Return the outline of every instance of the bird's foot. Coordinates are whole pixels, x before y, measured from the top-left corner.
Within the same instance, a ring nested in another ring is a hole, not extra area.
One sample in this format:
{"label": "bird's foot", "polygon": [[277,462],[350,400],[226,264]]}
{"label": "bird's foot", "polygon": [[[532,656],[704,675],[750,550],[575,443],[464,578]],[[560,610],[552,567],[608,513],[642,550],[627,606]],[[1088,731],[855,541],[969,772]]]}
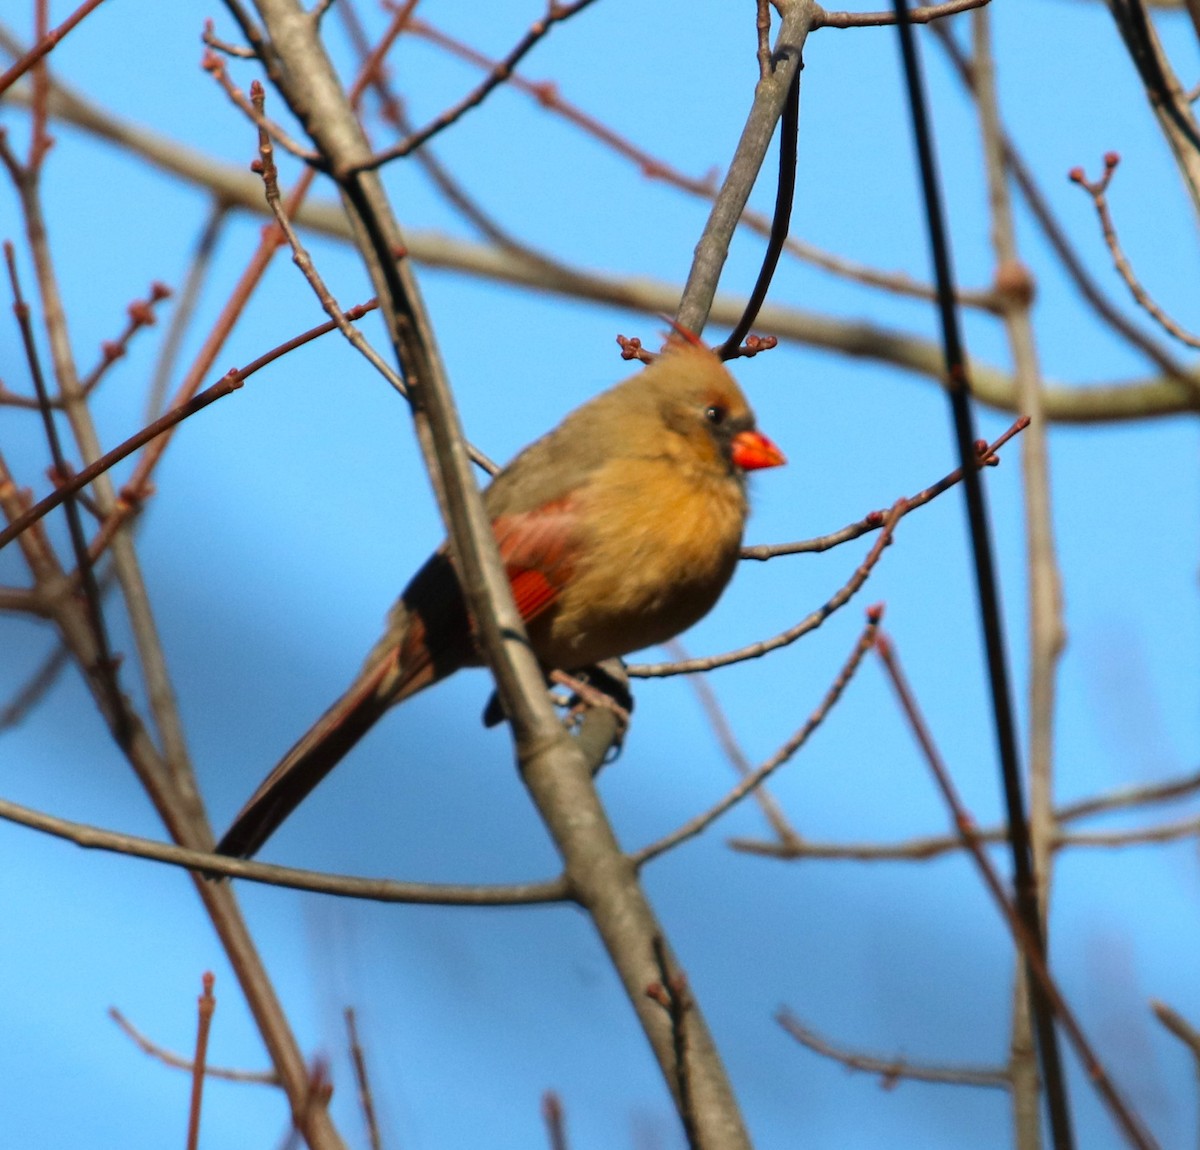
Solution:
{"label": "bird's foot", "polygon": [[[588,678],[557,670],[552,672],[550,677],[552,681],[567,688],[573,693],[568,702],[568,719],[575,722],[587,708],[596,707],[609,711],[615,717],[618,729],[615,742],[619,744],[630,726],[631,720],[632,701],[626,692],[622,691],[623,698],[619,699],[607,690],[593,684]],[[602,676],[607,681],[609,676]]]}

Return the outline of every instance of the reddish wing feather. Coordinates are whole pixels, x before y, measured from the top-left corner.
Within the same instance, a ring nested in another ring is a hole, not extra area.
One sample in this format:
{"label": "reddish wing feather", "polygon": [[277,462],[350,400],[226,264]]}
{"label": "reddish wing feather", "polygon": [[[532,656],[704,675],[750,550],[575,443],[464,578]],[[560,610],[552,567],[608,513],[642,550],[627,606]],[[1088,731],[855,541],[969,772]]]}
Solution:
{"label": "reddish wing feather", "polygon": [[528,512],[498,517],[492,524],[497,544],[511,584],[515,602],[524,622],[528,623],[550,607],[570,578],[573,568],[577,519],[571,497],[565,497]]}

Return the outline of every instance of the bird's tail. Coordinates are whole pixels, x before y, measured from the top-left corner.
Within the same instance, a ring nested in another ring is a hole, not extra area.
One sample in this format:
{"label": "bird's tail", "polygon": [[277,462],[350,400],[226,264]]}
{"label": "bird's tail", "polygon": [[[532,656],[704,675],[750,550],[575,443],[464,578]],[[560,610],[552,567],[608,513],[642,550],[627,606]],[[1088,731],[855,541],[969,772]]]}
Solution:
{"label": "bird's tail", "polygon": [[384,649],[377,648],[353,684],[317,721],[285,755],[250,798],[216,847],[217,853],[240,858],[252,857],[289,815],[358,742],[389,707],[427,686],[434,679],[433,668],[427,659],[405,665],[398,644]]}

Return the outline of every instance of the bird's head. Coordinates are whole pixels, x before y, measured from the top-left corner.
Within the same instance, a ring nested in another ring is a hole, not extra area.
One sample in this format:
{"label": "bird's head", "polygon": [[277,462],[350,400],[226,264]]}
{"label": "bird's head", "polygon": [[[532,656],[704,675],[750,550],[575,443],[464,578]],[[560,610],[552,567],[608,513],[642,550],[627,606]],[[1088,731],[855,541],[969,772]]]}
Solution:
{"label": "bird's head", "polygon": [[701,345],[672,343],[637,379],[648,398],[652,396],[663,425],[674,444],[674,453],[690,453],[698,462],[723,466],[735,474],[782,465],[786,461],[782,452],[769,438],[757,430],[754,414],[740,387],[715,354]]}

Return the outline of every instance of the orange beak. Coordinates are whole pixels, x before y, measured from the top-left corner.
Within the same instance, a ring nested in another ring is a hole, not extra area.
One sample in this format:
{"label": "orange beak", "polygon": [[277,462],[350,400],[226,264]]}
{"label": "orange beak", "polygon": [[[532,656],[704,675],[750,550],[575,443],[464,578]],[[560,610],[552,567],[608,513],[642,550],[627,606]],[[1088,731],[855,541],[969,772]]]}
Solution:
{"label": "orange beak", "polygon": [[738,433],[732,440],[732,458],[735,465],[745,471],[749,471],[780,466],[786,462],[786,458],[777,446],[766,436],[756,431],[747,430]]}

